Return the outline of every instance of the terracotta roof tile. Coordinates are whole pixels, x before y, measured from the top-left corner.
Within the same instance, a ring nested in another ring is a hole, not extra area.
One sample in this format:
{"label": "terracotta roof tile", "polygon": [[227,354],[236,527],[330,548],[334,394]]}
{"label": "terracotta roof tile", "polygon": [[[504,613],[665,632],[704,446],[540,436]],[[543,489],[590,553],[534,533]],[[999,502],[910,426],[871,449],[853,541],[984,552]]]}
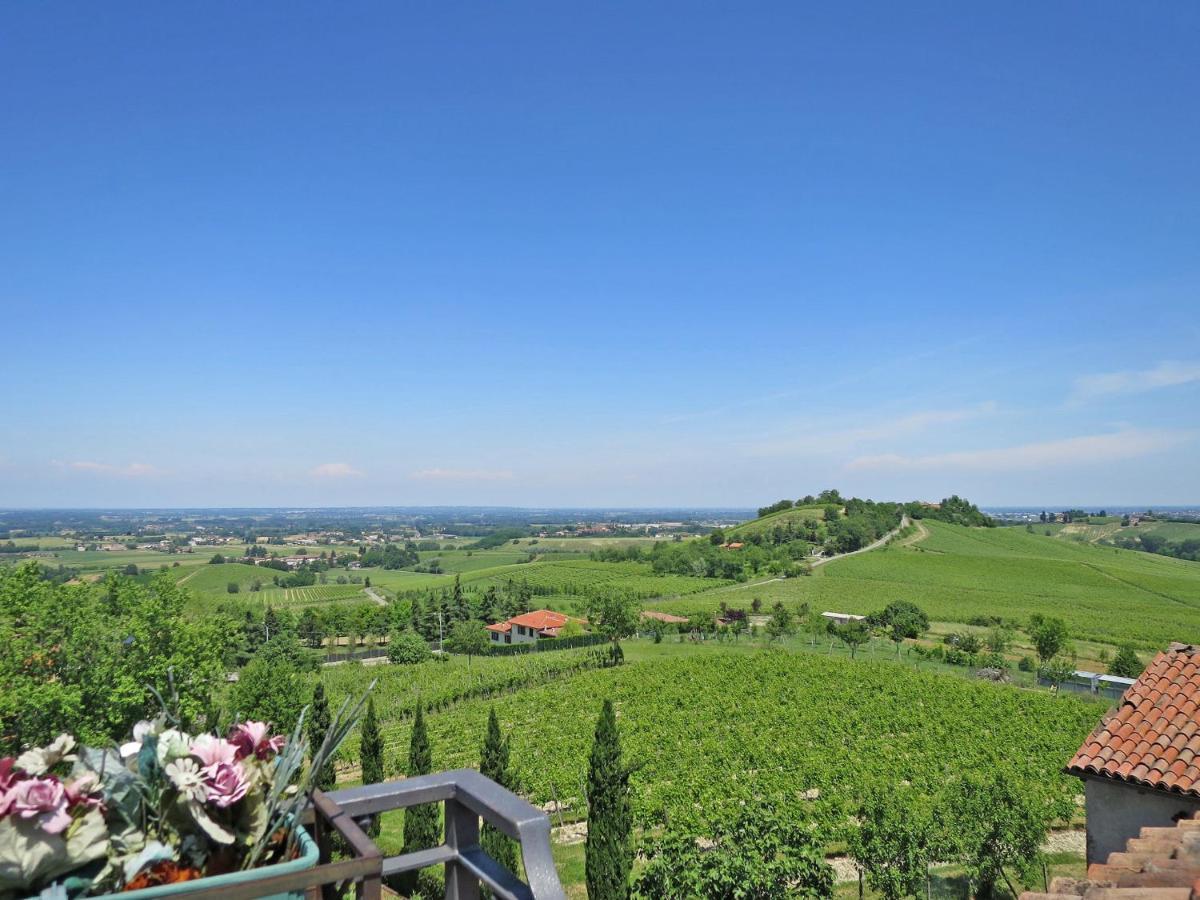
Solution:
{"label": "terracotta roof tile", "polygon": [[537,610],[508,619],[509,625],[521,625],[538,631],[550,628],[560,628],[570,620],[569,616],[548,610]]}
{"label": "terracotta roof tile", "polygon": [[1174,644],[1171,650],[1158,655],[1126,693],[1119,708],[1095,729],[1068,764],[1067,771],[1077,775],[1091,774],[1133,782],[1163,790],[1200,797],[1200,695],[1200,667],[1195,646]]}

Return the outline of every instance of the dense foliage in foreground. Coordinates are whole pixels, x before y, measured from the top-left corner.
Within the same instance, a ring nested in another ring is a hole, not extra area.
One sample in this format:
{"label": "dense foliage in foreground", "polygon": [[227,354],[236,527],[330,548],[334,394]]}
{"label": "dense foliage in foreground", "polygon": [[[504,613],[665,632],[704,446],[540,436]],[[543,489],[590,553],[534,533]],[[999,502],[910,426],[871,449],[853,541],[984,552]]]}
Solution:
{"label": "dense foliage in foreground", "polygon": [[64,585],[42,579],[36,564],[29,563],[13,568],[0,568],[0,731],[0,752],[13,752],[25,745],[46,743],[65,730],[100,745],[127,735],[137,720],[156,716],[161,704],[146,685],[152,685],[165,694],[169,689],[168,671],[173,672],[180,710],[188,719],[200,717],[209,709],[211,688],[224,674],[222,658],[227,637],[218,625],[184,617],[185,594],[166,573],[144,584],[115,574],[96,584]]}
{"label": "dense foliage in foreground", "polygon": [[[931,793],[968,771],[1004,771],[1025,792],[1076,792],[1078,787],[1059,770],[1104,711],[1104,704],[917,672],[886,663],[855,662],[774,651],[739,653],[712,649],[691,656],[587,672],[494,701],[504,729],[512,734],[512,761],[521,787],[537,802],[580,796],[599,700],[610,697],[617,708],[627,760],[638,768],[631,780],[635,816],[640,824],[704,829],[735,814],[742,804],[769,801],[785,815],[821,825],[831,837],[842,833],[858,803],[875,791],[904,783]],[[469,702],[428,718],[436,768],[472,765],[491,703]]]}

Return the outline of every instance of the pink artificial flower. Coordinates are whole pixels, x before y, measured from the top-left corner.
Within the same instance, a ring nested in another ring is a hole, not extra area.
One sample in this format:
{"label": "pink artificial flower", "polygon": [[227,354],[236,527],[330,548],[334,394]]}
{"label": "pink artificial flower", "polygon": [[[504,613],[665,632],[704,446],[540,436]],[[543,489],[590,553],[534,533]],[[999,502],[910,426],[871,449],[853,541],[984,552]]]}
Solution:
{"label": "pink artificial flower", "polygon": [[230,734],[230,741],[236,746],[239,759],[253,755],[262,761],[283,748],[286,739],[281,735],[268,737],[269,727],[268,723],[251,721],[237,725]]}
{"label": "pink artificial flower", "polygon": [[237,759],[237,747],[228,741],[208,735],[201,735],[190,745],[189,752],[200,761],[202,767],[210,767],[220,764],[231,764]]}
{"label": "pink artificial flower", "polygon": [[20,778],[22,773],[14,772],[14,765],[15,761],[13,757],[4,757],[0,759],[0,796],[4,795],[8,788]]}
{"label": "pink artificial flower", "polygon": [[101,804],[101,797],[94,793],[98,783],[98,777],[93,773],[88,772],[64,786],[69,808],[73,810],[81,808],[87,810],[98,808]]}
{"label": "pink artificial flower", "polygon": [[55,777],[25,779],[10,787],[0,805],[4,807],[4,812],[10,812],[24,819],[38,818],[41,829],[50,834],[59,834],[71,824],[71,817],[68,811],[68,798],[61,782]]}
{"label": "pink artificial flower", "polygon": [[201,774],[204,778],[207,791],[207,801],[220,808],[226,808],[242,799],[248,790],[249,783],[240,764],[229,762],[217,762],[202,769]]}

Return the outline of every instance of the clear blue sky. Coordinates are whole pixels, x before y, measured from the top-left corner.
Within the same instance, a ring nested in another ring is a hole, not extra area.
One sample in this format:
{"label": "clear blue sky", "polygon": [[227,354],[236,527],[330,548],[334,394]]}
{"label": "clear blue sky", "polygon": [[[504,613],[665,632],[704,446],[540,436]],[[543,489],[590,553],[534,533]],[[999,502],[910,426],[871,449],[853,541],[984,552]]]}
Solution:
{"label": "clear blue sky", "polygon": [[43,3],[8,3],[0,14],[0,381],[0,506],[414,504],[752,505],[831,487],[878,498],[936,498],[955,491],[987,504],[1200,502],[1200,7],[1192,3],[913,4],[499,3]]}

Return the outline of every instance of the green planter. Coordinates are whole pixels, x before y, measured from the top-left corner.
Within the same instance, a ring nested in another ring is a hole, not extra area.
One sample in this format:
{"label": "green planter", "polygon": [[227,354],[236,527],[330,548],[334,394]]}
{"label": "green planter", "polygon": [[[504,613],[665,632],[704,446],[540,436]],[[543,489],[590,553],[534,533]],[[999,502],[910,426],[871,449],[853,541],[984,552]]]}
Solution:
{"label": "green planter", "polygon": [[[242,885],[269,878],[314,868],[319,861],[319,847],[306,830],[300,829],[298,841],[300,855],[295,859],[272,865],[166,885],[106,895],[106,898],[126,900],[151,900],[155,898],[176,897],[202,890]],[[300,900],[305,896],[303,891],[266,895],[259,900]]]}

